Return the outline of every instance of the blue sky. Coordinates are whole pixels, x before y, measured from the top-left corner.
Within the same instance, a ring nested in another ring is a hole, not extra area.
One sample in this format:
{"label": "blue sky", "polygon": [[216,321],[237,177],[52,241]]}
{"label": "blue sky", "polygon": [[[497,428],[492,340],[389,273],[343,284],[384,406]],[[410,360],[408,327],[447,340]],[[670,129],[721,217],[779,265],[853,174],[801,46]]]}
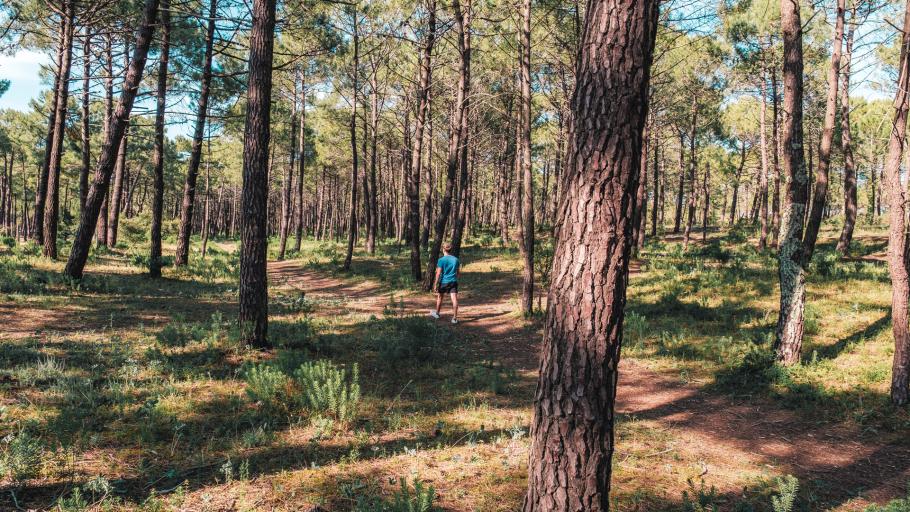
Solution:
{"label": "blue sky", "polygon": [[12,109],[24,111],[29,109],[29,101],[37,96],[43,90],[47,89],[49,85],[41,83],[40,72],[41,66],[49,61],[46,55],[28,50],[22,50],[13,55],[0,55],[0,78],[11,80],[10,88],[0,99],[0,109]]}

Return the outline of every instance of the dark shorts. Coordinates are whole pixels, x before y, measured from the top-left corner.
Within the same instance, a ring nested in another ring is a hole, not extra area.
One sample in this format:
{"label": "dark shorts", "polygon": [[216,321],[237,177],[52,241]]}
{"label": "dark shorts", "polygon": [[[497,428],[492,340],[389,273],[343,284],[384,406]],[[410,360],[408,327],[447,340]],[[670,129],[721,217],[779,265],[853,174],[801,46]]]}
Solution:
{"label": "dark shorts", "polygon": [[438,287],[437,292],[441,294],[450,293],[458,293],[458,285],[457,280],[449,283],[441,284]]}

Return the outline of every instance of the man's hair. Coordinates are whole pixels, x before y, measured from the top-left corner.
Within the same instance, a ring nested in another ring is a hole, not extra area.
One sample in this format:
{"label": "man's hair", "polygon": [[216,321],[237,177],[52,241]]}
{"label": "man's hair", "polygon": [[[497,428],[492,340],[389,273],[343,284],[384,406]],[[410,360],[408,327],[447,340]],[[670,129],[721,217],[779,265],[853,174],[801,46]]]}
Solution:
{"label": "man's hair", "polygon": [[452,252],[453,247],[452,243],[446,243],[443,248],[445,252]]}

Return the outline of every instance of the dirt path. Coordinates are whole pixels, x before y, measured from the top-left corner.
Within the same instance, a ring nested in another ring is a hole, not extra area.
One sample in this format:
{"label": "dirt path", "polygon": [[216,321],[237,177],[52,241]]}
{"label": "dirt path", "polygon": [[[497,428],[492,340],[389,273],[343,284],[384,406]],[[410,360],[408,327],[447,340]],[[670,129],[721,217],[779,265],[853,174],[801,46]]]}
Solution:
{"label": "dirt path", "polygon": [[[627,420],[643,421],[668,433],[671,439],[653,449],[654,458],[631,463],[620,441],[615,459],[618,468],[616,488],[622,489],[622,479],[668,480],[667,471],[679,481],[680,475],[699,476],[733,501],[747,486],[756,488],[756,481],[780,474],[793,474],[803,482],[811,482],[830,510],[861,510],[869,503],[905,496],[910,474],[910,446],[889,443],[881,437],[859,431],[850,421],[839,424],[813,422],[796,411],[779,408],[770,400],[756,399],[739,401],[728,396],[708,393],[697,386],[648,370],[642,362],[626,359],[622,364],[616,411]],[[466,286],[461,295],[463,307],[456,330],[468,334],[490,358],[521,371],[536,372],[540,330],[526,324],[513,313],[517,306],[507,280],[491,282],[482,292]],[[296,261],[269,264],[271,281],[319,298],[345,299],[345,308],[354,313],[380,314],[389,302],[389,294],[374,282],[350,283],[341,278],[301,268]],[[424,313],[432,307],[432,295],[409,293],[395,297],[404,302],[406,310]]]}

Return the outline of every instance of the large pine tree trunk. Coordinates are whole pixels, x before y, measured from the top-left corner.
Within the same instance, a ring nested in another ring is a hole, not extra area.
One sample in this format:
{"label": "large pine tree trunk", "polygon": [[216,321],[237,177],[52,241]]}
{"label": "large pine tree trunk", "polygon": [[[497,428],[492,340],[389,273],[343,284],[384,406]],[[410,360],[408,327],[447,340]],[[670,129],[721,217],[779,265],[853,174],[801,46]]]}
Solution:
{"label": "large pine tree trunk", "polygon": [[889,272],[892,284],[892,303],[891,316],[895,347],[892,366],[891,399],[897,405],[907,404],[910,399],[910,334],[908,330],[908,298],[910,298],[910,280],[908,276],[905,191],[900,176],[901,159],[905,149],[908,109],[910,105],[910,97],[907,92],[910,87],[910,0],[905,7],[897,87],[895,95],[893,120],[886,159],[884,165],[884,180],[887,185],[890,221],[888,251]]}
{"label": "large pine tree trunk", "polygon": [[268,311],[267,254],[268,230],[268,177],[270,126],[270,111],[272,91],[272,72],[276,0],[254,0],[252,10],[252,27],[250,42],[249,70],[246,117],[244,137],[242,206],[240,215],[241,235],[239,299],[239,320],[243,340],[256,348],[266,348],[270,346],[267,337]]}
{"label": "large pine tree trunk", "polygon": [[146,0],[144,8],[144,18],[136,39],[136,45],[116,111],[108,121],[109,127],[89,192],[86,199],[86,207],[77,232],[65,270],[65,275],[78,280],[82,277],[101,207],[108,190],[120,143],[123,137],[143,73],[156,22],[159,0]]}
{"label": "large pine tree trunk", "polygon": [[207,116],[211,82],[215,23],[217,15],[217,0],[210,0],[205,45],[202,79],[198,107],[188,168],[184,186],[176,253],[175,258],[175,265],[186,265],[188,261],[190,243],[193,227],[193,216],[195,203],[196,187],[201,159],[202,147]]}
{"label": "large pine tree trunk", "polygon": [[427,269],[424,275],[424,290],[430,290],[434,283],[436,265],[438,260],[451,211],[455,185],[455,181],[462,141],[462,128],[463,120],[467,113],[467,97],[469,89],[469,63],[470,53],[463,50],[467,48],[465,38],[469,28],[470,18],[465,15],[465,11],[470,11],[471,5],[470,0],[466,4],[464,10],[459,0],[453,0],[453,7],[456,23],[459,50],[461,55],[461,63],[458,83],[453,111],[451,118],[450,137],[447,156],[446,183],[444,194],[440,202],[439,209],[434,227],[433,239],[430,248]]}
{"label": "large pine tree trunk", "polygon": [[577,84],[572,99],[572,120],[557,234],[543,347],[531,431],[528,488],[523,508],[524,512],[598,512],[608,510],[612,455],[614,443],[613,419],[630,252],[632,224],[641,154],[641,138],[647,110],[649,73],[657,24],[658,2],[651,0],[591,0],[587,7],[577,66]]}
{"label": "large pine tree trunk", "polygon": [[806,281],[806,270],[811,259],[822,217],[825,202],[838,87],[845,0],[838,0],[837,15],[831,63],[829,69],[826,108],[812,208],[803,234],[803,225],[809,193],[807,186],[809,181],[803,153],[803,69],[802,30],[799,4],[792,0],[781,0],[781,19],[784,47],[784,98],[783,111],[787,113],[783,128],[784,168],[789,177],[788,199],[782,218],[779,254],[779,267],[781,298],[774,348],[778,362],[788,365],[799,362],[803,336]]}
{"label": "large pine tree trunk", "polygon": [[54,125],[47,179],[47,196],[45,202],[44,218],[36,220],[36,224],[43,222],[43,256],[53,259],[57,259],[57,236],[59,217],[59,196],[61,165],[65,140],[65,128],[69,95],[69,82],[71,69],[73,48],[75,7],[72,0],[64,0],[63,5],[64,26],[61,43],[63,50],[61,65],[58,70],[57,91],[54,95],[55,103]]}
{"label": "large pine tree trunk", "polygon": [[842,82],[840,95],[841,101],[841,138],[844,163],[844,225],[836,248],[837,254],[848,255],[856,221],[857,213],[857,179],[853,152],[850,119],[850,100],[849,96],[850,78],[850,68],[854,35],[856,8],[852,7],[851,24],[846,37],[845,49],[842,66]]}
{"label": "large pine tree trunk", "polygon": [[530,314],[533,310],[534,284],[534,252],[535,224],[533,198],[533,180],[531,156],[531,16],[531,0],[523,0],[520,7],[522,22],[520,33],[520,91],[521,95],[519,113],[521,132],[519,148],[521,173],[522,174],[521,237],[519,246],[523,262],[522,277],[521,309],[524,314]]}
{"label": "large pine tree trunk", "polygon": [[170,0],[161,0],[161,19],[162,33],[157,83],[155,129],[153,161],[154,185],[150,234],[150,246],[149,273],[151,277],[156,278],[161,276],[161,267],[162,243],[161,236],[164,194],[165,116],[168,71],[170,48]]}

